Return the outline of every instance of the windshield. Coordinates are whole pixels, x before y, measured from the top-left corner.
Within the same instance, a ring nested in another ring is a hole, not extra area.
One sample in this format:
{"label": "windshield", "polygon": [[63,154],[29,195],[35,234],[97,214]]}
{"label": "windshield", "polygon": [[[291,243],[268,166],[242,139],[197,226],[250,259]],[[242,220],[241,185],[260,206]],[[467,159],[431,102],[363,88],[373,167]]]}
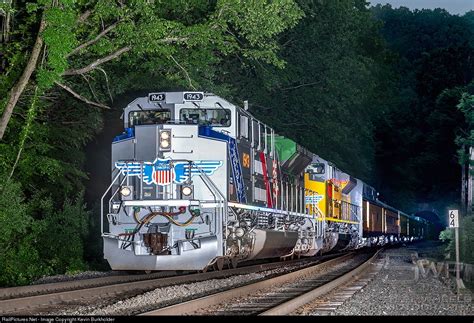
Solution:
{"label": "windshield", "polygon": [[226,109],[181,109],[180,116],[180,120],[185,122],[187,124],[195,124],[211,126],[220,127],[227,127],[231,125],[230,116],[231,118],[231,111]]}
{"label": "windshield", "polygon": [[143,111],[131,111],[129,114],[129,127],[132,127],[138,125],[161,124],[165,123],[170,120],[171,114],[169,110],[145,110]]}

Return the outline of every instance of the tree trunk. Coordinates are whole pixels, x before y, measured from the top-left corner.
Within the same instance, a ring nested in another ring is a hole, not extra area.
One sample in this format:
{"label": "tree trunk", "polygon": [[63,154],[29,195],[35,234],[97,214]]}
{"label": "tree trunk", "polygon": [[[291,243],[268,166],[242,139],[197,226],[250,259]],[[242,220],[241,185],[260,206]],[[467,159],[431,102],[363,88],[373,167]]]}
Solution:
{"label": "tree trunk", "polygon": [[10,92],[8,101],[0,121],[0,140],[2,140],[7,126],[12,114],[13,110],[16,105],[19,98],[23,92],[25,88],[28,83],[33,72],[36,68],[37,61],[41,51],[43,45],[43,41],[41,37],[41,33],[44,29],[45,25],[45,20],[43,15],[40,25],[35,43],[31,55],[27,64],[20,78]]}

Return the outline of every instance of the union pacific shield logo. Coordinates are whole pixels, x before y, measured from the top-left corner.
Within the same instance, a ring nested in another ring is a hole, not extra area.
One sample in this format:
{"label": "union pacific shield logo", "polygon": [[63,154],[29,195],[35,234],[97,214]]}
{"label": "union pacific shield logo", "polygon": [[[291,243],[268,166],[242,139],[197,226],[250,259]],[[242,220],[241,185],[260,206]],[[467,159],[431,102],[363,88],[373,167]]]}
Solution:
{"label": "union pacific shield logo", "polygon": [[[174,171],[171,170],[170,160],[157,159],[152,165],[147,166],[147,168],[152,168],[148,171],[144,170],[144,174],[143,179],[145,183],[149,184],[153,183],[161,186],[168,185],[173,181],[174,177]],[[147,173],[151,171],[151,180]]]}
{"label": "union pacific shield logo", "polygon": [[223,161],[218,161],[206,160],[208,161],[198,160],[193,162],[190,167],[189,163],[185,162],[173,162],[169,159],[157,159],[152,162],[145,162],[141,164],[140,162],[116,162],[115,167],[119,169],[124,176],[139,176],[147,185],[154,184],[161,186],[168,185],[173,182],[179,184],[183,183],[191,177],[204,174],[208,176],[212,175],[215,171],[217,169],[223,165]]}

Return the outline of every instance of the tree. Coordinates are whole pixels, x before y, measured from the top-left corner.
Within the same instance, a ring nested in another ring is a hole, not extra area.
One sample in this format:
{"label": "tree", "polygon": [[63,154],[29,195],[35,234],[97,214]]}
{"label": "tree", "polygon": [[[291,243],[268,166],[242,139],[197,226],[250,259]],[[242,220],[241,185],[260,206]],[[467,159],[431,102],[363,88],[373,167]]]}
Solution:
{"label": "tree", "polygon": [[466,17],[453,16],[443,9],[410,11],[406,8],[393,9],[390,5],[383,6],[379,5],[371,9],[375,16],[383,22],[382,33],[388,44],[398,57],[395,65],[398,71],[398,81],[394,86],[398,93],[394,104],[377,126],[377,159],[379,184],[382,195],[397,206],[408,211],[417,209],[417,203],[442,201],[446,205],[459,196],[460,169],[456,160],[456,148],[453,143],[460,128],[464,126],[463,115],[455,108],[463,89],[472,80],[474,69],[472,57],[474,53],[474,31],[473,26]]}
{"label": "tree", "polygon": [[[112,3],[105,0],[99,0],[89,4],[73,1],[64,1],[59,3],[42,0],[37,4],[27,3],[28,13],[41,17],[34,47],[23,73],[11,90],[0,123],[0,139],[2,139],[13,110],[36,68],[36,83],[43,90],[47,90],[56,85],[88,104],[103,108],[108,106],[98,101],[99,97],[95,97],[95,101],[76,91],[69,84],[75,78],[82,78],[88,83],[91,92],[94,92],[90,79],[95,71],[103,73],[108,87],[110,78],[102,66],[107,63],[125,57],[127,66],[137,68],[141,73],[152,74],[149,70],[143,71],[142,67],[150,59],[155,63],[159,63],[168,69],[175,64],[177,70],[173,71],[173,76],[183,75],[191,88],[195,87],[184,62],[184,54],[197,50],[201,56],[201,64],[217,64],[223,56],[238,52],[247,57],[281,66],[282,62],[276,55],[277,44],[274,38],[278,33],[294,25],[301,16],[301,12],[296,4],[290,0],[268,1],[237,1],[223,0],[215,2],[199,1],[141,1]],[[38,58],[43,47],[44,40],[46,62],[41,67],[37,67]]]}
{"label": "tree", "polygon": [[378,29],[382,26],[374,20],[364,1],[349,0],[341,1],[298,1],[306,14],[296,27],[285,32],[280,39],[282,50],[282,56],[286,62],[286,69],[279,69],[247,59],[243,68],[240,63],[241,57],[229,59],[225,73],[221,78],[223,83],[231,82],[235,84],[233,94],[236,101],[248,99],[251,111],[259,118],[274,128],[276,132],[293,139],[321,157],[331,161],[344,170],[360,178],[370,180],[374,164],[373,135],[374,124],[387,107],[386,97],[390,98],[391,85],[394,81],[390,63],[392,59],[387,51]]}
{"label": "tree", "polygon": [[466,126],[461,128],[461,132],[456,139],[456,143],[459,148],[458,151],[458,160],[461,165],[465,165],[466,163],[470,163],[470,156],[466,151],[465,147],[470,147],[474,146],[474,81],[461,93],[457,107],[462,113],[465,119]]}

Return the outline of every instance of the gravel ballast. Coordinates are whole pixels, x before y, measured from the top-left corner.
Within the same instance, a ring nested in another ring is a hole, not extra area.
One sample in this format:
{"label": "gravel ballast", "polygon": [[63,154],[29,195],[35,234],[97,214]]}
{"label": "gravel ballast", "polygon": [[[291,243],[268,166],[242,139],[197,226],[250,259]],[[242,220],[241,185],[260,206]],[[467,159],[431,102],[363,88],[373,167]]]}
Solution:
{"label": "gravel ballast", "polygon": [[237,287],[264,279],[266,277],[285,273],[305,267],[308,265],[294,265],[250,274],[238,275],[220,279],[214,279],[206,281],[169,286],[157,289],[140,295],[117,301],[111,304],[109,302],[101,304],[97,303],[88,305],[75,306],[53,312],[43,313],[50,315],[101,315],[105,316],[114,315],[134,315],[173,304],[204,296],[212,292],[214,293]]}
{"label": "gravel ballast", "polygon": [[389,257],[389,261],[366,287],[357,293],[350,299],[336,309],[331,315],[474,315],[472,294],[467,290],[457,295],[449,286],[451,279],[435,278],[431,271],[425,278],[421,275],[416,279],[414,265],[411,261],[411,255],[416,251],[421,258],[440,260],[436,255],[436,249],[432,244],[423,242],[399,248],[386,250],[383,255]]}
{"label": "gravel ballast", "polygon": [[63,282],[67,281],[80,280],[96,278],[104,277],[109,276],[113,276],[126,275],[126,273],[117,271],[86,271],[73,274],[66,274],[50,276],[45,276],[31,283],[31,285],[35,285],[53,283]]}

